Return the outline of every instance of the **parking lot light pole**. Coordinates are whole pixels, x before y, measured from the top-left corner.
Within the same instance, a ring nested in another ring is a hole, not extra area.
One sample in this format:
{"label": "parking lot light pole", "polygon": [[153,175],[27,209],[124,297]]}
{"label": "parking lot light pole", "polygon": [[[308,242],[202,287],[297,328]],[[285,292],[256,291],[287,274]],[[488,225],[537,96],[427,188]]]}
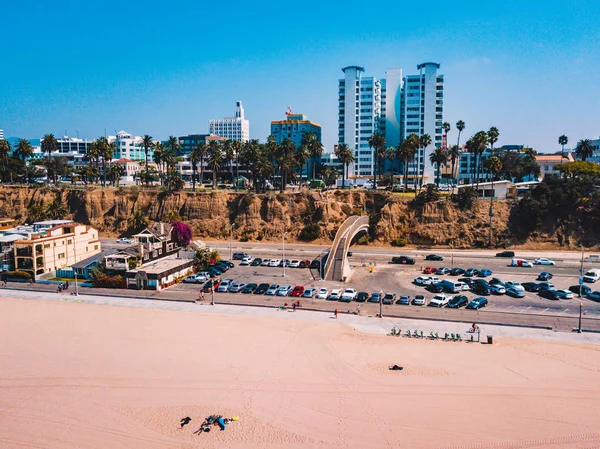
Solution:
{"label": "parking lot light pole", "polygon": [[583,268],[584,256],[584,252],[583,245],[581,245],[582,250],[581,259],[580,269],[579,284],[579,293],[578,297],[580,298],[582,297],[583,277]]}
{"label": "parking lot light pole", "polygon": [[232,253],[232,233],[234,226],[235,228],[235,223],[232,223],[230,227],[230,261],[233,260]]}
{"label": "parking lot light pole", "polygon": [[583,305],[580,301],[579,308],[579,320],[578,333],[582,333],[582,311]]}
{"label": "parking lot light pole", "polygon": [[215,295],[214,297],[215,283],[213,278],[211,292],[212,293],[211,300],[211,305],[214,306],[215,304]]}
{"label": "parking lot light pole", "polygon": [[285,237],[287,233],[285,230],[282,235],[282,257],[283,275],[284,279],[285,277],[285,270],[286,266],[285,257]]}
{"label": "parking lot light pole", "polygon": [[382,313],[382,308],[383,294],[383,290],[381,290],[380,293],[380,297],[379,304],[380,312],[379,317],[382,318],[383,318]]}

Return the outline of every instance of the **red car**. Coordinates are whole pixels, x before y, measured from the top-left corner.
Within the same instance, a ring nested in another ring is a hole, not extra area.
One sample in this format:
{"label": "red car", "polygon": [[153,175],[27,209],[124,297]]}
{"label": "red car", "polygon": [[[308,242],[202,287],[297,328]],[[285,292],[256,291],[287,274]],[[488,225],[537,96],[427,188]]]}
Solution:
{"label": "red car", "polygon": [[304,292],[305,288],[302,286],[295,286],[291,292],[289,296],[296,297],[300,297]]}
{"label": "red car", "polygon": [[435,274],[437,272],[437,268],[429,266],[423,270],[424,275],[425,274]]}

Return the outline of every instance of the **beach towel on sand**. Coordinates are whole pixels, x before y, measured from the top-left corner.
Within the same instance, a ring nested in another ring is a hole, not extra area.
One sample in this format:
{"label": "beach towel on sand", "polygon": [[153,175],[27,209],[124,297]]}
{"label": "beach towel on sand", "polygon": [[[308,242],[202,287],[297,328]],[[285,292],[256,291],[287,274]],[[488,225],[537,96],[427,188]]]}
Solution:
{"label": "beach towel on sand", "polygon": [[221,431],[223,431],[226,429],[226,425],[225,420],[223,417],[219,417],[216,421],[219,426]]}

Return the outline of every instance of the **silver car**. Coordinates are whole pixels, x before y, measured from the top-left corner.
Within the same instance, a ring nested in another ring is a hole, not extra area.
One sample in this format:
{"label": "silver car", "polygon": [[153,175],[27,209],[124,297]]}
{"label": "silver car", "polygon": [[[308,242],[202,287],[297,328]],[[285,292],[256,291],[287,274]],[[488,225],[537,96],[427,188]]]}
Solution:
{"label": "silver car", "polygon": [[278,284],[273,284],[266,290],[265,295],[272,296],[276,295],[277,292],[280,287]]}

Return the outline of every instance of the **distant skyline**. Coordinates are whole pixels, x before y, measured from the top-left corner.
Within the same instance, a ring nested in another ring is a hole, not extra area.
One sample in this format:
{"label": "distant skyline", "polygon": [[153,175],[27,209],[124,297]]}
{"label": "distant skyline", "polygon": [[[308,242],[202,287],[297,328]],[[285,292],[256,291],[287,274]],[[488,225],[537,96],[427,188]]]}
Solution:
{"label": "distant skyline", "polygon": [[366,9],[364,2],[352,1],[330,5],[310,0],[301,3],[246,2],[230,1],[224,9],[216,3],[146,1],[85,3],[71,1],[39,2],[26,0],[3,5],[3,44],[0,50],[0,127],[7,137],[39,138],[48,132],[92,139],[124,129],[135,135],[149,134],[158,139],[208,131],[208,119],[233,116],[236,100],[243,100],[252,138],[267,139],[271,121],[284,119],[287,106],[322,125],[324,146],[331,151],[337,142],[337,83],[345,66],[358,64],[366,69],[366,76],[384,77],[387,68],[402,68],[405,74],[417,73],[416,64],[428,61],[438,62],[445,77],[444,120],[452,125],[448,143],[456,143],[455,123],[461,119],[467,123],[461,142],[479,130],[497,126],[501,132],[498,144],[524,144],[542,152],[559,151],[558,135],[567,134],[570,148],[580,139],[600,137],[600,13],[595,0],[558,2],[538,1],[465,1],[460,4],[434,1],[410,10],[396,2],[382,1]]}

